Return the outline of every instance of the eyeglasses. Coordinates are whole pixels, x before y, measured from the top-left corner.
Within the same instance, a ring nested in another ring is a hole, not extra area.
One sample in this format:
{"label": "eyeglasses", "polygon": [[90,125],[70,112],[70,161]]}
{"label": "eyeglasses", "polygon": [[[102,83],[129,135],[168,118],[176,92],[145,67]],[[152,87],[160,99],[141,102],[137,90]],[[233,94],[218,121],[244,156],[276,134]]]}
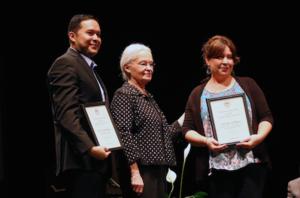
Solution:
{"label": "eyeglasses", "polygon": [[152,68],[153,68],[157,65],[153,62],[141,61],[137,63],[139,65],[143,67],[147,67],[148,65]]}

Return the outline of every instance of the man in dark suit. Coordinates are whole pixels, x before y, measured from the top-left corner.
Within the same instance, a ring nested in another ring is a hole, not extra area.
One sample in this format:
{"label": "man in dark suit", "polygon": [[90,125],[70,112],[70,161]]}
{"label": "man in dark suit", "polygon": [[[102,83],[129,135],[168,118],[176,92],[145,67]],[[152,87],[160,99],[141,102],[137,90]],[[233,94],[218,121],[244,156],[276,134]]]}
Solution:
{"label": "man in dark suit", "polygon": [[105,197],[105,186],[111,172],[111,159],[109,150],[101,146],[97,146],[93,137],[81,106],[83,104],[102,101],[108,103],[107,95],[105,87],[101,79],[93,70],[95,64],[91,58],[97,54],[101,44],[100,32],[101,33],[99,22],[94,16],[88,15],[74,15],[70,21],[68,29],[68,34],[70,46],[66,53],[56,59],[52,65],[48,72],[48,84],[52,108],[55,133],[56,161],[56,174],[66,176],[67,180],[67,191],[71,198],[96,198]]}

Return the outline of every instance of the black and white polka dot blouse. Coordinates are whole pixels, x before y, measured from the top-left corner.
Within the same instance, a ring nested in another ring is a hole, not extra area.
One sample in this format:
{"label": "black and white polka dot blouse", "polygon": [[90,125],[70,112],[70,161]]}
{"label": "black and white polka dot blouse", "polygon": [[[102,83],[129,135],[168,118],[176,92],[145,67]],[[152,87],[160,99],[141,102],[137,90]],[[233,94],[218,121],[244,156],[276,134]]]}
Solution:
{"label": "black and white polka dot blouse", "polygon": [[180,132],[181,128],[177,121],[170,125],[169,126],[164,115],[150,93],[148,96],[143,95],[138,89],[126,82],[115,93],[111,105],[111,110],[112,116],[120,133],[122,142],[123,142],[125,154],[128,160],[129,164],[136,162],[143,165],[175,165],[176,163],[172,139],[176,134],[176,132]]}

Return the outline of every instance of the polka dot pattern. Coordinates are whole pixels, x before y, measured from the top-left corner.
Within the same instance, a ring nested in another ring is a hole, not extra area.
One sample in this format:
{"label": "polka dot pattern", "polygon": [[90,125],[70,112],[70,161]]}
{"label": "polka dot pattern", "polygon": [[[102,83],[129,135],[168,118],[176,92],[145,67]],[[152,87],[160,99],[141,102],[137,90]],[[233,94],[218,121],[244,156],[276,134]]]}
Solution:
{"label": "polka dot pattern", "polygon": [[155,101],[152,95],[146,96],[141,93],[133,86],[126,82],[115,93],[111,105],[111,110],[112,116],[120,133],[121,139],[123,143],[125,154],[128,160],[129,164],[136,162],[145,165],[175,165],[176,163],[172,139],[180,129],[178,121],[171,125],[168,125],[166,118]]}

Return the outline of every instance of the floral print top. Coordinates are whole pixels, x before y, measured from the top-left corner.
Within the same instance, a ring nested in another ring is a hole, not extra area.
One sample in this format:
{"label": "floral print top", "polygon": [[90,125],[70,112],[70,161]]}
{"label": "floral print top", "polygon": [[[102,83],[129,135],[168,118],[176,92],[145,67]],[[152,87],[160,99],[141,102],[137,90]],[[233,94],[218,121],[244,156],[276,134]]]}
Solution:
{"label": "floral print top", "polygon": [[[240,148],[230,146],[221,153],[214,153],[210,152],[209,162],[210,174],[212,169],[232,170],[236,170],[244,167],[249,164],[258,162],[258,159],[255,159],[252,151]],[[211,92],[206,89],[204,89],[200,99],[201,103],[201,117],[203,124],[206,137],[212,137],[213,133],[211,124],[209,116],[208,109],[206,101],[207,98],[214,98],[219,97],[240,94],[245,92],[235,80],[234,85],[229,88],[220,92],[215,93]],[[251,107],[250,102],[248,97],[246,95],[246,103],[249,114],[250,120],[250,124],[252,119]]]}

